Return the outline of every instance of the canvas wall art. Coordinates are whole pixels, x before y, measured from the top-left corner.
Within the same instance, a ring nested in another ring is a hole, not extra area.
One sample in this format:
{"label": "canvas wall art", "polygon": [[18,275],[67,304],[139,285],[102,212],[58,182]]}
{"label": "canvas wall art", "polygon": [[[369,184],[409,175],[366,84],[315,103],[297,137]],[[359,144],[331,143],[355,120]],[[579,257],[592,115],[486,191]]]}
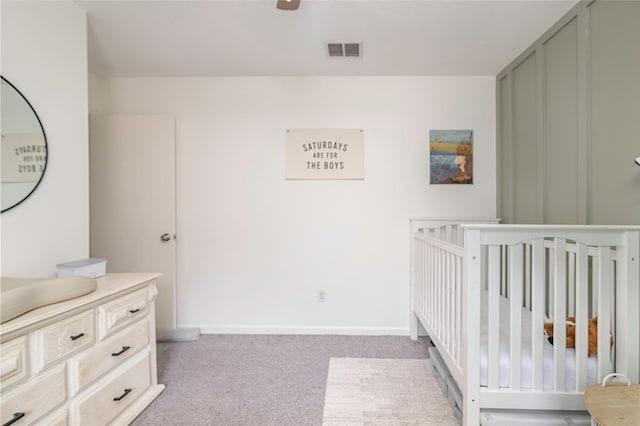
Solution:
{"label": "canvas wall art", "polygon": [[430,137],[430,184],[473,184],[473,130],[431,130],[429,135]]}

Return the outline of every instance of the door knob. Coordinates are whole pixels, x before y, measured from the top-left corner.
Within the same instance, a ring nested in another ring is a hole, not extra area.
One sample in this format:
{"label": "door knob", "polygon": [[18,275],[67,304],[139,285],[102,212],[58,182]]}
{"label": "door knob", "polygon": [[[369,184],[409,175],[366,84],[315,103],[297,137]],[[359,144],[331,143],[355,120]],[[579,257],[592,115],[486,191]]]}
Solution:
{"label": "door knob", "polygon": [[168,233],[163,233],[160,238],[162,242],[169,242],[172,238],[170,234]]}

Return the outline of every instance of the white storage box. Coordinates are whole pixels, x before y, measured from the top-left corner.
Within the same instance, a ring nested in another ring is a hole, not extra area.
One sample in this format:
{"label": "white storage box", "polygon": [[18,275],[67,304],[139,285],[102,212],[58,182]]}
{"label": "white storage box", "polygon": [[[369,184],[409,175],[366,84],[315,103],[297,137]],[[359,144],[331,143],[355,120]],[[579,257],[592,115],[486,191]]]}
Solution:
{"label": "white storage box", "polygon": [[543,412],[532,410],[533,411],[491,412],[485,412],[480,414],[480,426],[511,426],[515,425],[524,426],[590,426],[590,416],[585,412],[559,412],[555,413]]}
{"label": "white storage box", "polygon": [[73,276],[86,276],[94,278],[104,276],[106,272],[106,260],[97,258],[90,258],[59,264],[57,266],[57,273],[58,277]]}
{"label": "white storage box", "polygon": [[429,347],[428,350],[431,367],[434,376],[442,391],[444,398],[448,398],[446,381],[450,374],[441,357],[439,353],[435,347]]}
{"label": "white storage box", "polygon": [[462,423],[463,416],[462,412],[463,408],[462,395],[458,387],[455,382],[451,376],[446,378],[447,391],[447,395],[448,401],[451,406],[455,416],[461,426]]}

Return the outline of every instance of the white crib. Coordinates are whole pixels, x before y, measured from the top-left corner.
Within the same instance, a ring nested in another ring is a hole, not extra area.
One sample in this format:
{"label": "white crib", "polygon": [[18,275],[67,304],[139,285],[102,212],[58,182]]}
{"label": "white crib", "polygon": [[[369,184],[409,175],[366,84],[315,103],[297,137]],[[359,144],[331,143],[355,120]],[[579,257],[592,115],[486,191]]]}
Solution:
{"label": "white crib", "polygon": [[[585,411],[583,396],[585,388],[613,372],[622,373],[638,383],[640,366],[639,354],[640,294],[639,262],[640,226],[625,226],[502,225],[476,222],[498,222],[490,219],[476,220],[412,219],[411,338],[418,338],[418,321],[432,340],[462,394],[463,424],[477,426],[482,412],[525,411]],[[588,357],[587,323],[594,315],[598,316],[598,351],[596,356]],[[566,316],[576,317],[576,349],[565,347],[565,321]],[[544,318],[554,318],[554,345],[548,342],[543,330]],[[612,335],[615,343],[609,346]]]}

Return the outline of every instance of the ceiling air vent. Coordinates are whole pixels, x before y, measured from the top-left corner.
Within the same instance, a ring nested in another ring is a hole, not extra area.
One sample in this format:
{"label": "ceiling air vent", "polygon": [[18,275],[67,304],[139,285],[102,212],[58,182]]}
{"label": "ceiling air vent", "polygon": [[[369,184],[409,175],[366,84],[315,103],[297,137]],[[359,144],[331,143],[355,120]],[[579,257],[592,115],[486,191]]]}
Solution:
{"label": "ceiling air vent", "polygon": [[327,43],[327,51],[329,57],[361,57],[362,43]]}
{"label": "ceiling air vent", "polygon": [[328,53],[330,57],[340,57],[344,56],[343,48],[343,44],[339,43],[328,43]]}
{"label": "ceiling air vent", "polygon": [[356,43],[345,43],[344,46],[344,50],[345,56],[350,57],[359,57],[360,55],[360,44]]}

